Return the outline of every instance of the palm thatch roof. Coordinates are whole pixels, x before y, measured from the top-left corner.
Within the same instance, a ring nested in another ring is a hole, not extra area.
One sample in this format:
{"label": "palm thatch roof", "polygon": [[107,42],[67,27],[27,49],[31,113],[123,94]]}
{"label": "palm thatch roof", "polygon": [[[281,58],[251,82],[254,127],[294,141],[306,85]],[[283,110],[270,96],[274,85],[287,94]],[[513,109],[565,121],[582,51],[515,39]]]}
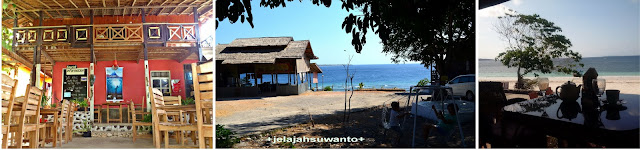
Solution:
{"label": "palm thatch roof", "polygon": [[220,44],[216,46],[216,60],[222,61],[222,64],[243,64],[266,63],[270,64],[275,63],[276,59],[301,59],[305,58],[314,59],[318,59],[313,53],[309,40],[294,41],[292,37],[262,37],[260,38],[243,38],[237,39],[228,44]]}

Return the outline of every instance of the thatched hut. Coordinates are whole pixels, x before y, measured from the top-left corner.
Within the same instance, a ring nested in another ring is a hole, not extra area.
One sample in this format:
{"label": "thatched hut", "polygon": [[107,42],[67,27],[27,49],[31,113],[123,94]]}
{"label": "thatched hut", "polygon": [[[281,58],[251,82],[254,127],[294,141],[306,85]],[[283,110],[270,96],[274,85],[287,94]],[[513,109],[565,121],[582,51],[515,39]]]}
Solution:
{"label": "thatched hut", "polygon": [[[295,95],[306,92],[311,89],[312,73],[319,72],[317,65],[310,63],[311,60],[319,58],[314,55],[309,40],[294,41],[292,37],[262,37],[260,38],[242,38],[236,39],[228,44],[220,44],[216,46],[216,67],[217,73],[216,78],[216,92],[218,98],[227,97],[262,96],[289,95]],[[288,80],[284,82],[277,79],[279,75],[282,79],[282,75],[286,75]],[[262,77],[268,77],[272,79],[268,82],[264,82]],[[240,78],[242,74],[245,78]]]}

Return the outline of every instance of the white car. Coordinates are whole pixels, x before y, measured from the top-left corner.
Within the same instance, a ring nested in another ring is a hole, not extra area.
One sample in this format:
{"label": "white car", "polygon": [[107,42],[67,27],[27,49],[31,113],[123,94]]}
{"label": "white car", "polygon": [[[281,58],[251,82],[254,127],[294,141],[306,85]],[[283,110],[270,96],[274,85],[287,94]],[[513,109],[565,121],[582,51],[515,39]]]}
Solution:
{"label": "white car", "polygon": [[475,91],[475,75],[473,74],[470,74],[466,75],[461,75],[449,81],[446,85],[452,88],[453,94],[454,95],[462,96],[466,97],[469,101],[474,101]]}

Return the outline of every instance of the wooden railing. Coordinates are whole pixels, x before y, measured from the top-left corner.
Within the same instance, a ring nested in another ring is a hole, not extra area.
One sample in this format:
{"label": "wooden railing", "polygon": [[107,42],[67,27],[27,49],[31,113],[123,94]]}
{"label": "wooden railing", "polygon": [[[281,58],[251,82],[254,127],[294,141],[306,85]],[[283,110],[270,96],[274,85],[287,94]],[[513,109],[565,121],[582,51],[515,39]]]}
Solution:
{"label": "wooden railing", "polygon": [[[149,46],[160,46],[159,43],[163,46],[171,47],[176,45],[182,47],[186,46],[190,47],[194,46],[198,43],[197,24],[193,23],[146,23],[142,24],[111,24],[89,25],[48,26],[28,27],[17,27],[13,29],[16,34],[15,40],[18,45],[31,45],[36,44],[39,36],[43,36],[42,41],[44,44],[61,42],[74,44],[83,43],[107,43],[130,42],[145,42],[155,44]],[[143,30],[147,30],[147,34],[143,34]]]}
{"label": "wooden railing", "polygon": [[142,24],[115,24],[113,25],[93,25],[94,37],[94,43],[99,42],[143,42]]}

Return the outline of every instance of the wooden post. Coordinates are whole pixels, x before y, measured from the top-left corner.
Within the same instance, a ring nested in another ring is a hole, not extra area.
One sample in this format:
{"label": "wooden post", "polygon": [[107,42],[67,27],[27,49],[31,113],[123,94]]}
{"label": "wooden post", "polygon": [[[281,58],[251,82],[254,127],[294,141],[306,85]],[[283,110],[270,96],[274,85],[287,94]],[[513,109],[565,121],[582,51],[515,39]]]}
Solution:
{"label": "wooden post", "polygon": [[94,86],[91,82],[91,77],[94,76],[94,66],[96,61],[94,48],[93,37],[93,32],[94,16],[94,12],[92,9],[90,12],[90,23],[92,26],[89,30],[88,37],[90,40],[90,48],[91,54],[90,59],[89,78],[90,93],[89,96],[90,106],[89,104],[90,110],[90,122],[93,123],[94,121],[94,113],[93,113],[95,109],[94,107],[95,103],[94,94],[95,91]]}
{"label": "wooden post", "polygon": [[[40,77],[41,63],[40,65],[41,61],[40,55],[41,57],[42,42],[42,38],[43,34],[42,33],[43,29],[37,29],[36,34],[36,45],[34,48],[34,54],[33,58],[34,64],[34,68],[32,71],[31,85],[37,87],[40,82]],[[39,25],[43,27],[43,11],[38,11],[39,17]]]}
{"label": "wooden post", "polygon": [[[151,110],[151,105],[150,94],[149,87],[151,87],[150,82],[150,75],[148,61],[148,57],[147,42],[146,38],[143,38],[143,51],[144,57],[145,85],[146,98],[147,110],[149,113]],[[141,11],[142,23],[146,23],[146,13],[144,7]],[[143,25],[143,36],[148,36],[147,31]]]}
{"label": "wooden post", "polygon": [[198,22],[199,15],[197,9],[197,7],[193,7],[194,21],[195,25],[196,43],[195,43],[197,50],[198,56],[198,60],[201,61],[206,61],[203,58],[202,52],[202,48],[200,46],[200,42],[199,25],[199,20]]}

